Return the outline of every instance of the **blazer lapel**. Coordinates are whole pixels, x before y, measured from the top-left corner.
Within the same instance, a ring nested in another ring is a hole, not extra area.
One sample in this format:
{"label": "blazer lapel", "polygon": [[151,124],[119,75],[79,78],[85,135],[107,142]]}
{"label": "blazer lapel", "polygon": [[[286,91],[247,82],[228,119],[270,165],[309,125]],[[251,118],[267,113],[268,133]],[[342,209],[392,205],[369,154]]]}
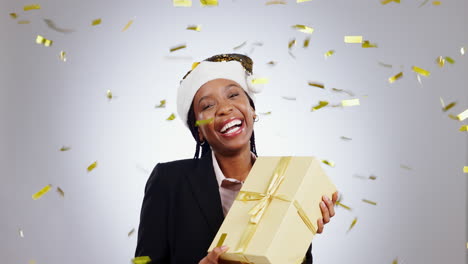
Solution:
{"label": "blazer lapel", "polygon": [[194,173],[188,176],[189,181],[196,199],[198,201],[200,208],[213,232],[216,233],[220,227],[224,219],[219,190],[219,188],[214,171],[211,152],[209,152],[198,160]]}

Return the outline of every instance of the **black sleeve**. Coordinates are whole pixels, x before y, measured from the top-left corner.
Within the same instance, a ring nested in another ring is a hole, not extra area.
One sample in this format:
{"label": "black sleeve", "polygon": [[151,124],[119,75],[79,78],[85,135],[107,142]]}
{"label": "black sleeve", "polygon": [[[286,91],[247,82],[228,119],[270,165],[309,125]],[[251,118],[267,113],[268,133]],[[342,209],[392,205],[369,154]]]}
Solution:
{"label": "black sleeve", "polygon": [[305,259],[304,260],[302,264],[311,264],[313,263],[312,248],[312,244],[311,244],[308,249],[306,253]]}
{"label": "black sleeve", "polygon": [[142,256],[149,256],[153,262],[150,263],[157,263],[159,264],[170,263],[168,236],[167,228],[168,230],[168,187],[163,174],[162,165],[158,163],[151,174],[146,184],[144,197],[140,217],[140,222],[138,231],[137,248],[136,246],[135,257]]}

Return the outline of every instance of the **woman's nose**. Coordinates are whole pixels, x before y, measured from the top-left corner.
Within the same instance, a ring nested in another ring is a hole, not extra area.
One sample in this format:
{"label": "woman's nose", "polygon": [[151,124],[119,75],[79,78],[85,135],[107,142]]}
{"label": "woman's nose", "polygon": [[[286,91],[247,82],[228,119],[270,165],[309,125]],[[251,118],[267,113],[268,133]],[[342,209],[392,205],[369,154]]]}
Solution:
{"label": "woman's nose", "polygon": [[229,102],[223,102],[222,104],[221,102],[218,112],[219,115],[225,115],[231,113],[233,111],[233,107],[231,103]]}

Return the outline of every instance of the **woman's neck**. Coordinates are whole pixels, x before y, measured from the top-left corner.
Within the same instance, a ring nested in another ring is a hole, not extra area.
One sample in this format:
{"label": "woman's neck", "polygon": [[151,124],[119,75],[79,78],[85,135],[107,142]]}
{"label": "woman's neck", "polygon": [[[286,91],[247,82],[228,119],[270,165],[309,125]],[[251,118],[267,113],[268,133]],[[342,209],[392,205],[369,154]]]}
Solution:
{"label": "woman's neck", "polygon": [[253,161],[252,154],[250,150],[250,145],[249,147],[243,150],[237,154],[228,156],[218,152],[214,152],[216,158],[219,166],[221,170],[226,178],[232,178],[236,179],[240,181],[244,181],[247,177],[253,165]]}

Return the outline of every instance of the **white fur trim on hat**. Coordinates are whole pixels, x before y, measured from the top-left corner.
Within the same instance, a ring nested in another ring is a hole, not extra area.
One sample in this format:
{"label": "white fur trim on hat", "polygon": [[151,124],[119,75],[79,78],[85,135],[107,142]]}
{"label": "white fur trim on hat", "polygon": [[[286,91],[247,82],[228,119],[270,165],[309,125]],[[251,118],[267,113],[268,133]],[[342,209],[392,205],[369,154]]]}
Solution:
{"label": "white fur trim on hat", "polygon": [[253,101],[256,90],[251,81],[251,79],[239,61],[221,61],[219,62],[203,61],[191,71],[181,83],[178,89],[177,100],[177,105],[178,115],[186,127],[187,125],[188,114],[194,97],[199,88],[206,83],[212,80],[219,79],[228,79],[237,82],[249,95]]}

